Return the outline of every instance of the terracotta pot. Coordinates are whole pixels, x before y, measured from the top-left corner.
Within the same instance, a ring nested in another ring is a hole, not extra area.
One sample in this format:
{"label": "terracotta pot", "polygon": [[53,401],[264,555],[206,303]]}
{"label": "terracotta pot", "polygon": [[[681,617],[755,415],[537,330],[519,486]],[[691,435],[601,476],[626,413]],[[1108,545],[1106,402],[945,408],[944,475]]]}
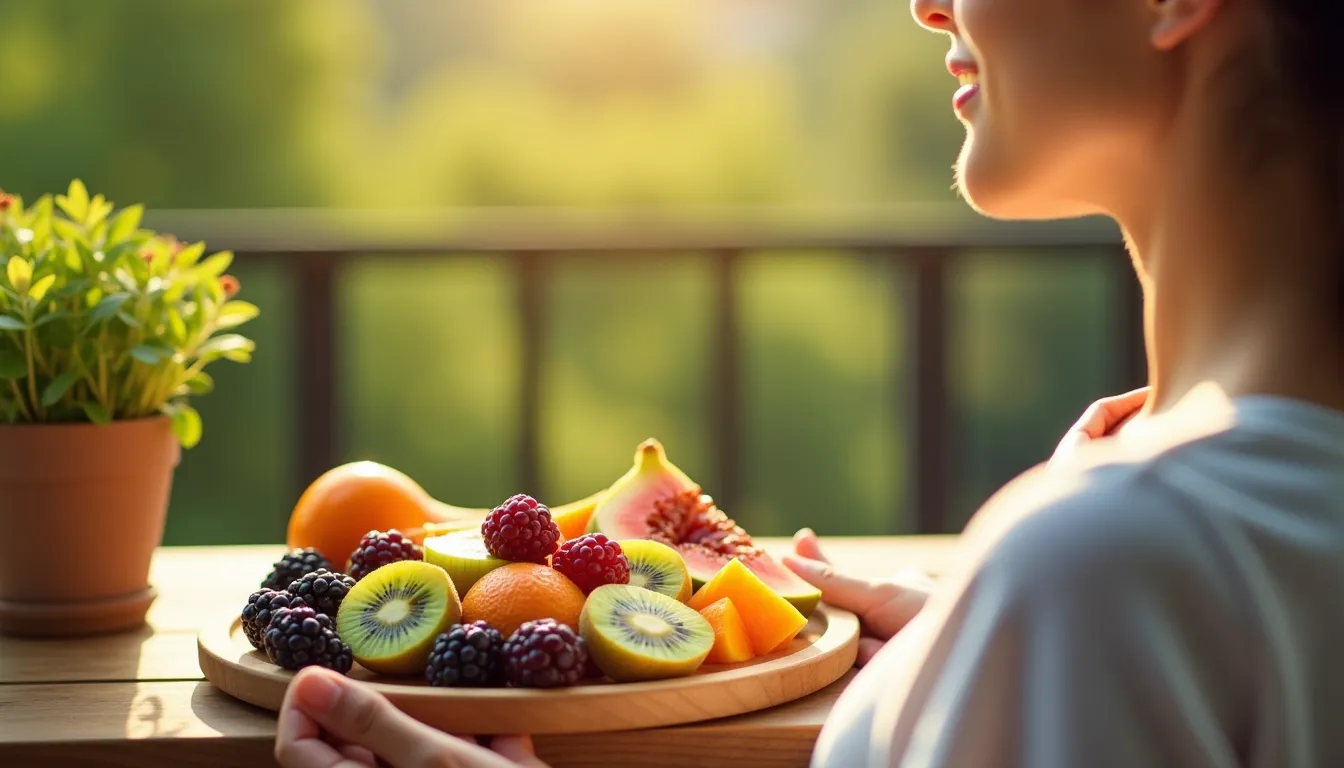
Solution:
{"label": "terracotta pot", "polygon": [[150,560],[162,538],[172,479],[181,454],[168,418],[159,416],[98,426],[90,424],[0,425],[0,633],[30,635],[87,635],[134,628],[142,625],[155,593],[149,582]]}

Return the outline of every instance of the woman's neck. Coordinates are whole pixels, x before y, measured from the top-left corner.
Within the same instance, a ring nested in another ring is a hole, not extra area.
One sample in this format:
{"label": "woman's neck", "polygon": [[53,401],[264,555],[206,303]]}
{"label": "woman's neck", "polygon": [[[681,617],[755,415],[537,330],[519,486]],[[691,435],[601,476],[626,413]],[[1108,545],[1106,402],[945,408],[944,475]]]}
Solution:
{"label": "woman's neck", "polygon": [[1120,219],[1134,259],[1145,299],[1145,326],[1151,393],[1144,413],[1165,412],[1198,386],[1213,384],[1228,396],[1273,395],[1302,399],[1344,411],[1344,320],[1339,311],[1339,265],[1332,218],[1312,202],[1314,167],[1306,152],[1286,149],[1251,175],[1241,162],[1229,162],[1209,136],[1227,136],[1226,127],[1214,125],[1212,109],[1172,131],[1169,149],[1146,199],[1138,199]]}

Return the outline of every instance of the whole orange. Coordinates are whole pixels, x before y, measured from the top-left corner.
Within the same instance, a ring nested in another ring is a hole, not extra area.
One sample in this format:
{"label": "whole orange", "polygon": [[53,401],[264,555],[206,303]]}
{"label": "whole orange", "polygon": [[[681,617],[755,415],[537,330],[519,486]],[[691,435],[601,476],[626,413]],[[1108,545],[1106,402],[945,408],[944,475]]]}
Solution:
{"label": "whole orange", "polygon": [[314,480],[301,496],[290,517],[287,534],[287,545],[291,548],[315,547],[337,569],[342,570],[363,536],[372,530],[384,531],[395,528],[405,532],[420,528],[430,517],[429,508],[433,502],[425,491],[407,475],[385,465],[370,461],[359,461],[335,467]]}
{"label": "whole orange", "polygon": [[483,620],[499,630],[506,638],[527,621],[545,618],[552,618],[578,631],[580,614],[586,597],[575,584],[562,574],[547,566],[530,563],[512,563],[491,570],[474,583],[463,599],[462,622],[467,623]]}

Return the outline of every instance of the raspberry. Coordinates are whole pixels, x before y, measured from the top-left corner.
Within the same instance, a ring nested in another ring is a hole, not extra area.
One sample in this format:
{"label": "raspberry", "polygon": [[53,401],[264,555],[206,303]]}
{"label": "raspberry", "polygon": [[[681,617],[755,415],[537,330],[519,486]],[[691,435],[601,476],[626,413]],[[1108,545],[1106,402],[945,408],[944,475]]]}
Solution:
{"label": "raspberry", "polygon": [[359,545],[350,558],[350,566],[346,572],[357,582],[381,566],[394,562],[405,560],[423,560],[423,550],[398,530],[392,529],[386,532],[371,531],[364,536]]}
{"label": "raspberry", "polygon": [[345,674],[352,666],[352,651],[338,636],[331,618],[306,606],[275,609],[265,636],[265,645],[268,656],[272,662],[285,669],[297,670],[307,666],[317,665]]}
{"label": "raspberry", "polygon": [[517,494],[491,511],[482,524],[481,529],[485,545],[491,555],[506,560],[516,562],[528,562],[545,565],[547,557],[555,553],[560,535],[559,528],[552,519],[548,508],[526,494]]}
{"label": "raspberry", "polygon": [[331,569],[331,564],[314,548],[293,549],[273,564],[273,569],[259,586],[282,592],[291,582],[319,569]]}
{"label": "raspberry", "polygon": [[258,650],[265,651],[264,638],[271,619],[277,609],[290,607],[292,600],[290,593],[263,587],[249,596],[247,603],[242,610],[241,616],[244,632],[252,646]]}
{"label": "raspberry", "polygon": [[587,595],[600,586],[607,584],[629,584],[630,565],[619,544],[600,533],[592,533],[565,542],[552,558],[554,568],[572,581]]}
{"label": "raspberry", "polygon": [[575,685],[584,677],[588,669],[588,654],[585,642],[572,628],[553,619],[546,618],[523,623],[503,644],[505,673],[509,684],[519,687],[551,688]]}
{"label": "raspberry", "polygon": [[499,631],[484,621],[477,621],[466,625],[456,624],[438,636],[428,658],[426,680],[432,686],[444,687],[459,686],[501,686],[504,682],[504,667],[501,655],[504,638]]}
{"label": "raspberry", "polygon": [[290,583],[287,590],[292,596],[291,606],[304,605],[312,608],[317,612],[332,617],[337,615],[340,605],[348,591],[355,586],[355,580],[346,574],[332,572],[325,569],[319,569]]}

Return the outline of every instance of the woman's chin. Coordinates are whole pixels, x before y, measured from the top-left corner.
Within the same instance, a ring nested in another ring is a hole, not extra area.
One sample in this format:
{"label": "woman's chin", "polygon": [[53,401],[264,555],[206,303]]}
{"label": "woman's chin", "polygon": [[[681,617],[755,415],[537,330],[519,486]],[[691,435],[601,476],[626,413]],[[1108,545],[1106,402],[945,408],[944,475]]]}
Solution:
{"label": "woman's chin", "polygon": [[1004,220],[1053,220],[1091,215],[1098,212],[1091,207],[1061,195],[1045,194],[1031,183],[1031,172],[1019,163],[1008,162],[1007,158],[991,156],[989,152],[977,151],[974,138],[969,136],[955,167],[956,187],[960,195],[974,211],[989,218]]}

